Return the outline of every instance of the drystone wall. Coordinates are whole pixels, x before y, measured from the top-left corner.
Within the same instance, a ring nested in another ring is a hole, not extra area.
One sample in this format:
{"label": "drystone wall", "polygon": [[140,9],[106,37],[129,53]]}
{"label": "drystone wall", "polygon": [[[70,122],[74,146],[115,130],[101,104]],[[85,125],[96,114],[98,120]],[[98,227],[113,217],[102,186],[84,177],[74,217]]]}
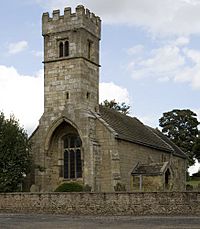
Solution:
{"label": "drystone wall", "polygon": [[200,192],[150,192],[133,192],[131,193],[16,193],[0,194],[0,213],[48,213],[72,215],[145,215],[195,215],[200,216]]}

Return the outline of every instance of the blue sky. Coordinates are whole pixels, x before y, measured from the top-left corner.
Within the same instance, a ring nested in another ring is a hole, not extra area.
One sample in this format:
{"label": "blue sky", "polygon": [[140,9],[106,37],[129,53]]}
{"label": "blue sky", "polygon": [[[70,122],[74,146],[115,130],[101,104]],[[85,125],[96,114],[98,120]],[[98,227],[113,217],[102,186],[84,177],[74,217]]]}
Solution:
{"label": "blue sky", "polygon": [[120,102],[126,101],[131,107],[131,115],[136,116],[146,124],[154,127],[158,127],[158,120],[164,112],[169,111],[175,108],[180,109],[187,108],[192,110],[200,116],[200,12],[200,0],[115,0],[84,0],[80,1],[74,0],[8,0],[1,3],[0,13],[1,17],[0,24],[1,29],[0,44],[0,109],[7,115],[13,112],[30,134],[36,126],[43,111],[43,39],[41,33],[41,17],[43,12],[50,12],[54,9],[60,9],[62,15],[64,7],[71,6],[73,11],[78,3],[83,5],[102,18],[101,60],[100,93],[101,101],[105,99],[115,99]]}

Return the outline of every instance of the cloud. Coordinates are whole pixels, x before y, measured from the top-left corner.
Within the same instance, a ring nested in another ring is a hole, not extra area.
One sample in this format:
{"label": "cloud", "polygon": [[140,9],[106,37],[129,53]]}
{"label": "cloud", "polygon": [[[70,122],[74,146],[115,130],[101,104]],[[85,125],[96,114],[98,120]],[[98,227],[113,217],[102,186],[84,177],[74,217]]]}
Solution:
{"label": "cloud", "polygon": [[28,132],[30,134],[38,124],[38,121],[43,111],[43,70],[41,70],[33,76],[28,76],[20,75],[14,67],[9,67],[0,65],[0,110],[4,112],[7,117],[11,114],[14,114],[15,116]]}
{"label": "cloud", "polygon": [[26,41],[21,41],[14,43],[10,43],[8,47],[8,50],[9,54],[16,54],[21,52],[25,50],[28,46],[28,42]]}
{"label": "cloud", "polygon": [[[38,71],[34,76],[30,76],[20,75],[17,70],[13,67],[8,67],[0,64],[0,111],[3,111],[7,118],[10,114],[14,114],[15,116],[28,132],[30,135],[38,124],[38,120],[39,120],[43,112],[43,70]],[[127,89],[121,87],[111,82],[109,83],[100,83],[100,103],[107,99],[110,100],[114,99],[119,102],[124,102],[130,105],[130,97],[128,93]]]}
{"label": "cloud", "polygon": [[151,50],[147,53],[141,53],[137,59],[133,59],[128,63],[127,69],[131,74],[133,79],[153,78],[161,82],[172,81],[178,83],[188,83],[195,89],[200,89],[200,51],[190,49],[185,46],[190,42],[188,38],[181,37],[173,41],[169,42],[163,46]]}
{"label": "cloud", "polygon": [[34,0],[39,4],[47,10],[57,9],[58,8],[63,9],[67,6],[71,6],[74,9],[76,5],[81,4],[85,5],[88,8],[103,19],[103,22],[109,24],[124,24],[134,26],[139,26],[145,29],[154,34],[158,34],[163,36],[174,35],[184,35],[195,34],[200,33],[200,13],[200,0],[152,0],[130,0],[116,1],[113,5],[113,0],[68,0],[67,2],[62,0]]}
{"label": "cloud", "polygon": [[120,103],[125,102],[126,104],[130,104],[131,102],[131,100],[127,89],[117,85],[112,82],[107,83],[103,82],[101,82],[99,88],[100,92],[100,103],[104,101],[104,100],[108,100],[108,101],[116,99],[115,100],[115,101]]}

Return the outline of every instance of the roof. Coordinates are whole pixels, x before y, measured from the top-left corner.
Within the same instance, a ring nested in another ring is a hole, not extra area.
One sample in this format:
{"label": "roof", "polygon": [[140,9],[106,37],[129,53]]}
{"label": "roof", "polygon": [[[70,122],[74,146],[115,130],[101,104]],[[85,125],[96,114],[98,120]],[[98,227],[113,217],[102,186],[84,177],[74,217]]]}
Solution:
{"label": "roof", "polygon": [[174,151],[174,155],[177,156],[185,158],[187,158],[187,155],[174,143],[165,135],[160,131],[158,129],[154,129],[154,128],[149,127],[147,128],[151,128],[152,131],[155,132],[158,136],[172,147]]}
{"label": "roof", "polygon": [[164,151],[169,153],[173,153],[174,155],[179,156],[183,158],[186,158],[185,154],[174,144],[165,136],[163,136],[163,135],[160,131],[158,132],[154,129],[146,126],[136,118],[125,115],[113,109],[108,108],[101,106],[99,108],[99,114],[101,119],[106,123],[110,130],[111,128],[115,134],[115,138],[131,142],[145,146]]}
{"label": "roof", "polygon": [[166,170],[169,163],[167,162],[164,162],[162,163],[143,164],[140,164],[138,163],[133,170],[131,174],[134,175],[152,175],[150,176],[162,175]]}

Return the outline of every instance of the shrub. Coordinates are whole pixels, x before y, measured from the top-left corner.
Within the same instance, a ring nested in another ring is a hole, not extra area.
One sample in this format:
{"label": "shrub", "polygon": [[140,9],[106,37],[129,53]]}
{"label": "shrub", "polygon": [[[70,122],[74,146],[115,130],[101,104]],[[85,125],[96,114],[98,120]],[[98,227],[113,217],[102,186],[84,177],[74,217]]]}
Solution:
{"label": "shrub", "polygon": [[75,182],[71,182],[69,183],[63,183],[55,189],[55,192],[82,192],[83,190],[83,186],[80,184]]}
{"label": "shrub", "polygon": [[188,191],[192,191],[193,190],[193,186],[189,184],[186,185],[186,190]]}

